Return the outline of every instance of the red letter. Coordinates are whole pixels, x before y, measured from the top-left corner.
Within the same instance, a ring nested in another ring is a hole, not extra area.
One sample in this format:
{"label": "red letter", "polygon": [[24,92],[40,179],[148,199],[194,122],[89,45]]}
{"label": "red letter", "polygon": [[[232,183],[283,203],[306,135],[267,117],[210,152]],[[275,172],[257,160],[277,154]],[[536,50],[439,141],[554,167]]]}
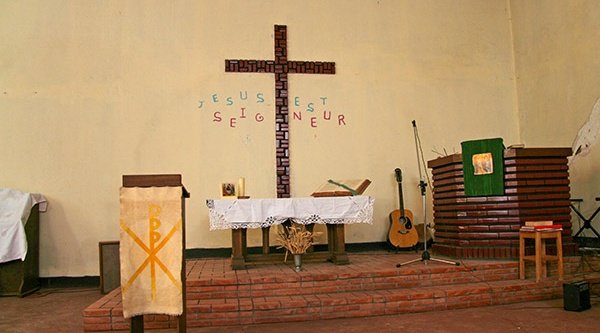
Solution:
{"label": "red letter", "polygon": [[331,112],[329,111],[325,111],[325,110],[323,111],[324,115],[324,120],[331,120]]}
{"label": "red letter", "polygon": [[344,120],[344,115],[338,115],[338,125],[342,126],[340,125],[343,125],[341,124],[346,125],[345,118]]}
{"label": "red letter", "polygon": [[264,116],[260,113],[257,113],[255,117],[255,120],[258,122],[262,122],[264,120]]}
{"label": "red letter", "polygon": [[214,112],[213,117],[213,122],[221,122],[222,120],[221,115],[220,117],[221,113],[219,112]]}
{"label": "red letter", "polygon": [[293,119],[302,120],[301,112],[293,112]]}
{"label": "red letter", "polygon": [[235,127],[236,123],[236,118],[234,117],[233,116],[230,120],[230,127],[235,128],[236,126]]}
{"label": "red letter", "polygon": [[316,122],[316,117],[311,117],[311,127],[315,128],[317,127]]}
{"label": "red letter", "polygon": [[246,118],[245,112],[245,108],[241,108],[241,113],[240,118]]}

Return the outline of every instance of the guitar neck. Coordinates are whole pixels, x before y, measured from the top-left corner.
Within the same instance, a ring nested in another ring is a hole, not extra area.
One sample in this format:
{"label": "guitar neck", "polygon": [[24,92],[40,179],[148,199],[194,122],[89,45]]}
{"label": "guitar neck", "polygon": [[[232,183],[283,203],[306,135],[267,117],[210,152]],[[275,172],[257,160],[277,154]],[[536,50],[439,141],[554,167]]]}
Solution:
{"label": "guitar neck", "polygon": [[399,199],[399,205],[400,217],[403,218],[405,217],[404,209],[403,198],[402,182],[400,181],[398,181]]}

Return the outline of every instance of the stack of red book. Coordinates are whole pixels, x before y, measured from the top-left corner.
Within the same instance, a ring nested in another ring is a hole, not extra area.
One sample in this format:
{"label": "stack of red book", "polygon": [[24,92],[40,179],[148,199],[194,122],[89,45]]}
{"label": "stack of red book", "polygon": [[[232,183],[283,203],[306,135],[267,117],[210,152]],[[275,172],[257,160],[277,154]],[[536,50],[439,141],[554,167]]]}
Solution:
{"label": "stack of red book", "polygon": [[552,221],[527,221],[524,226],[520,227],[522,231],[551,231],[562,230],[562,224],[555,224],[554,225]]}

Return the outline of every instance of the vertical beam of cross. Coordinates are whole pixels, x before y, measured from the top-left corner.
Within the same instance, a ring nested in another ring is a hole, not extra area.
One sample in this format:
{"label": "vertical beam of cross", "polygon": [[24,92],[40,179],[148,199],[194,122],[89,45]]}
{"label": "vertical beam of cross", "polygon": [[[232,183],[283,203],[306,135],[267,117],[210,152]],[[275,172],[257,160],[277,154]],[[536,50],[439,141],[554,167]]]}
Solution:
{"label": "vertical beam of cross", "polygon": [[225,72],[250,73],[274,73],[275,79],[275,121],[277,194],[277,198],[285,198],[290,197],[290,172],[289,127],[288,84],[288,73],[295,74],[335,74],[335,62],[307,61],[289,61],[287,53],[287,26],[283,25],[275,25],[274,30],[274,60],[261,60],[229,59],[225,60]]}

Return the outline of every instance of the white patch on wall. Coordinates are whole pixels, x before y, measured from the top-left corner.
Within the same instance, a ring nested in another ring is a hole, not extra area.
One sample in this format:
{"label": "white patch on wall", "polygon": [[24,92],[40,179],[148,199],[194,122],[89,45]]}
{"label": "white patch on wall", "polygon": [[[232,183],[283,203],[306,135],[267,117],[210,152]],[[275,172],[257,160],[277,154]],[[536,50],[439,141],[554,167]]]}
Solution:
{"label": "white patch on wall", "polygon": [[580,156],[585,156],[591,151],[591,147],[597,142],[600,135],[600,97],[596,102],[594,106],[587,122],[582,126],[577,135],[574,141],[572,146],[573,154],[569,159],[569,164],[571,164],[574,159]]}

